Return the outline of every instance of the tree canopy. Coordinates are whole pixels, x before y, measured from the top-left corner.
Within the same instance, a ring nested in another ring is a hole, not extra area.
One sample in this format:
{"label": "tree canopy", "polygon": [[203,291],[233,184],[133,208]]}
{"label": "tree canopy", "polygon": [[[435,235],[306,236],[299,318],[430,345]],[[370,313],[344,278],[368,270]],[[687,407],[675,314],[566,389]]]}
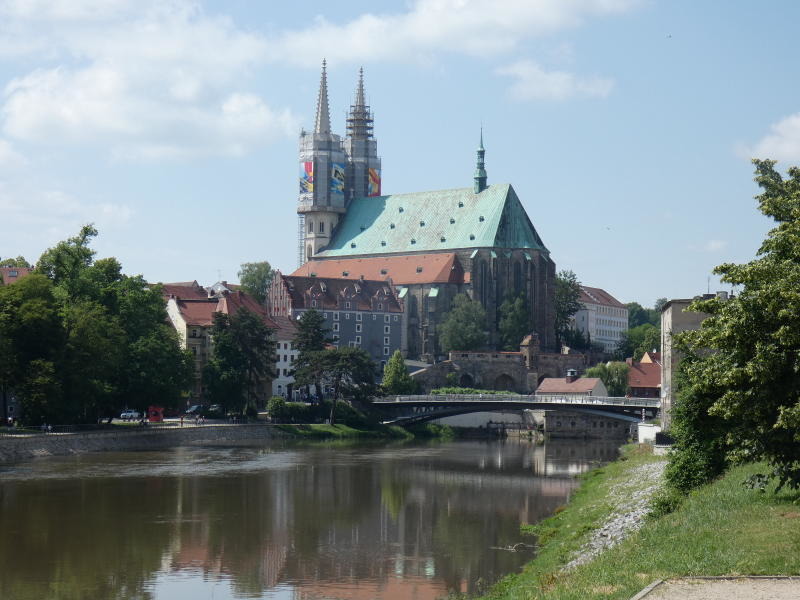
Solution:
{"label": "tree canopy", "polygon": [[635,360],[640,360],[645,353],[653,350],[660,351],[661,339],[660,327],[657,327],[649,323],[644,324],[634,327],[622,333],[622,336],[616,350],[616,356],[621,359],[632,357]]}
{"label": "tree canopy", "polygon": [[610,396],[625,396],[628,390],[628,378],[629,366],[623,362],[611,362],[607,363],[601,363],[586,370],[585,377],[596,377],[601,379],[606,387]]}
{"label": "tree canopy", "polygon": [[500,321],[498,326],[500,337],[500,345],[503,350],[510,351],[518,350],[521,341],[531,330],[531,316],[529,306],[524,294],[520,294],[515,297],[510,295],[506,298],[499,308],[500,314]]}
{"label": "tree canopy", "polygon": [[180,348],[176,333],[166,322],[166,313],[160,288],[148,285],[142,276],[126,276],[115,258],[94,259],[95,252],[88,246],[98,231],[86,224],[76,236],[61,242],[43,253],[33,274],[0,289],[0,391],[6,399],[12,386],[22,405],[24,420],[30,423],[61,423],[92,422],[101,417],[109,417],[125,407],[143,410],[150,404],[168,407],[179,405],[181,392],[189,385],[193,358]]}
{"label": "tree canopy", "polygon": [[26,261],[24,257],[20,255],[15,258],[7,258],[0,260],[0,267],[23,268],[31,268],[32,265]]}
{"label": "tree canopy", "polygon": [[383,393],[389,395],[397,395],[412,394],[416,392],[417,388],[417,382],[412,379],[407,370],[402,354],[400,350],[396,350],[387,362],[384,369],[382,385]]}
{"label": "tree canopy", "polygon": [[242,263],[237,274],[241,286],[243,290],[254,298],[262,305],[266,304],[267,294],[273,278],[274,273],[270,265],[267,261]]}
{"label": "tree canopy", "polygon": [[564,341],[570,328],[571,319],[575,313],[579,311],[582,307],[580,300],[581,290],[581,285],[573,271],[569,270],[562,270],[556,275],[555,284],[555,328],[557,341],[559,346]]}
{"label": "tree canopy", "polygon": [[482,349],[487,345],[487,315],[480,303],[471,299],[464,293],[455,296],[450,312],[439,327],[440,343],[441,349],[444,353],[457,350],[466,351]]}
{"label": "tree canopy", "polygon": [[677,338],[687,356],[681,364],[682,376],[673,414],[673,429],[676,439],[676,451],[670,471],[672,481],[680,480],[680,472],[701,473],[700,482],[715,476],[731,462],[765,460],[771,469],[762,479],[775,478],[781,486],[800,487],[800,375],[798,367],[800,352],[800,168],[791,167],[786,179],[774,169],[775,161],[755,160],[756,180],[762,191],[756,198],[761,212],[776,223],[761,246],[755,259],[745,264],[722,264],[714,270],[723,281],[740,287],[740,293],[727,301],[716,299],[694,301],[688,309],[710,314],[700,329],[683,333]]}

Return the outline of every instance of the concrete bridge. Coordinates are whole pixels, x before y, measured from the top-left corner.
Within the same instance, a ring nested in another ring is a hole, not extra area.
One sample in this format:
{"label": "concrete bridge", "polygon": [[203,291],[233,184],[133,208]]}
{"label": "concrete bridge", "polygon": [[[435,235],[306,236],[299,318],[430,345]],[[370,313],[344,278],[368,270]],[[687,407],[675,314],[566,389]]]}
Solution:
{"label": "concrete bridge", "polygon": [[581,395],[559,395],[475,394],[473,395],[426,395],[392,396],[374,400],[373,405],[383,410],[387,415],[386,424],[408,425],[450,416],[479,412],[510,410],[521,411],[527,409],[531,410],[564,411],[589,414],[631,422],[641,421],[643,415],[649,418],[655,417],[661,405],[660,398],[605,397]]}

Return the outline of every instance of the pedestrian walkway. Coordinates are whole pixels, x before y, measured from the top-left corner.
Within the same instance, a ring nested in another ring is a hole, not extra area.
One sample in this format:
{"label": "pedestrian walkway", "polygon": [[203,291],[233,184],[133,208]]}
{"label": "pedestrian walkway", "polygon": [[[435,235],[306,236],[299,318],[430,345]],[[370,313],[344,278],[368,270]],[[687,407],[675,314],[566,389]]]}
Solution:
{"label": "pedestrian walkway", "polygon": [[766,577],[697,577],[655,581],[630,600],[796,600],[800,598],[800,577]]}

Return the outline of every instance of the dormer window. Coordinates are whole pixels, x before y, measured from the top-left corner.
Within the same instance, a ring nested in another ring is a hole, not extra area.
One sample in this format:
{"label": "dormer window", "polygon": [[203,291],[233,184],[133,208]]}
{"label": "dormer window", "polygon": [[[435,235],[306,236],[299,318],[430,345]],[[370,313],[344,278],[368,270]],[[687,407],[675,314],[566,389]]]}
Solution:
{"label": "dormer window", "polygon": [[474,234],[470,234],[469,238],[470,240],[474,240],[475,238]]}
{"label": "dormer window", "polygon": [[416,268],[416,272],[418,273],[422,273],[423,271],[423,267],[421,266],[417,266]]}
{"label": "dormer window", "polygon": [[455,223],[455,219],[451,217],[450,220],[450,224],[454,224]]}
{"label": "dormer window", "polygon": [[347,277],[349,275],[349,271],[343,271],[342,274],[343,277]]}
{"label": "dormer window", "polygon": [[480,215],[482,216],[479,216],[479,222],[484,222],[484,216]]}
{"label": "dormer window", "polygon": [[403,207],[399,207],[399,213],[403,213],[404,211]]}
{"label": "dormer window", "polygon": [[345,307],[346,309],[350,309],[351,308],[351,304],[349,301],[345,303]]}
{"label": "dormer window", "polygon": [[388,273],[387,269],[381,269],[380,272],[381,275],[386,275]]}
{"label": "dormer window", "polygon": [[314,298],[311,303],[312,308],[316,308],[317,306],[317,302]]}
{"label": "dormer window", "polygon": [[425,226],[425,222],[424,221],[420,221],[420,223],[419,221],[420,227],[424,227]]}
{"label": "dormer window", "polygon": [[440,242],[445,242],[446,240],[446,239],[443,235],[440,239]]}
{"label": "dormer window", "polygon": [[458,206],[460,208],[462,208],[464,205],[462,201],[459,201]]}
{"label": "dormer window", "polygon": [[381,241],[381,246],[386,246],[386,241]]}
{"label": "dormer window", "polygon": [[383,303],[378,303],[378,310],[381,311],[383,310]]}
{"label": "dormer window", "polygon": [[390,229],[394,229],[395,228],[395,224],[394,223],[390,223]]}
{"label": "dormer window", "polygon": [[354,242],[353,241],[350,245],[351,248],[356,248],[356,243]]}
{"label": "dormer window", "polygon": [[412,238],[410,242],[412,245],[416,244],[416,240]]}

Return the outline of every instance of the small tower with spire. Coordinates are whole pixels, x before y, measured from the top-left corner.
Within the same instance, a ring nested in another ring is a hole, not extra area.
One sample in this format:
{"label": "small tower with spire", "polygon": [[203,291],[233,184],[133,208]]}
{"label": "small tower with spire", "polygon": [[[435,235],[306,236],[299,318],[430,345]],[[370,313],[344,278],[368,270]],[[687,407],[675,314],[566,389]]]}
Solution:
{"label": "small tower with spire", "polygon": [[301,265],[329,243],[332,231],[341,216],[346,210],[345,187],[345,176],[347,161],[340,136],[331,133],[327,83],[327,64],[323,59],[321,77],[318,95],[314,132],[301,131],[299,149],[300,170],[298,208],[298,263]]}
{"label": "small tower with spire", "polygon": [[370,108],[365,101],[363,66],[359,71],[359,77],[354,102],[350,107],[347,119],[347,134],[343,145],[347,158],[347,175],[346,196],[348,202],[357,197],[377,196],[381,195],[381,161],[377,154],[377,142],[373,137],[373,118]]}
{"label": "small tower with spire", "polygon": [[474,177],[474,192],[477,194],[483,191],[487,188],[487,174],[485,168],[485,151],[483,141],[482,128],[481,126],[479,147],[477,151],[477,162]]}

